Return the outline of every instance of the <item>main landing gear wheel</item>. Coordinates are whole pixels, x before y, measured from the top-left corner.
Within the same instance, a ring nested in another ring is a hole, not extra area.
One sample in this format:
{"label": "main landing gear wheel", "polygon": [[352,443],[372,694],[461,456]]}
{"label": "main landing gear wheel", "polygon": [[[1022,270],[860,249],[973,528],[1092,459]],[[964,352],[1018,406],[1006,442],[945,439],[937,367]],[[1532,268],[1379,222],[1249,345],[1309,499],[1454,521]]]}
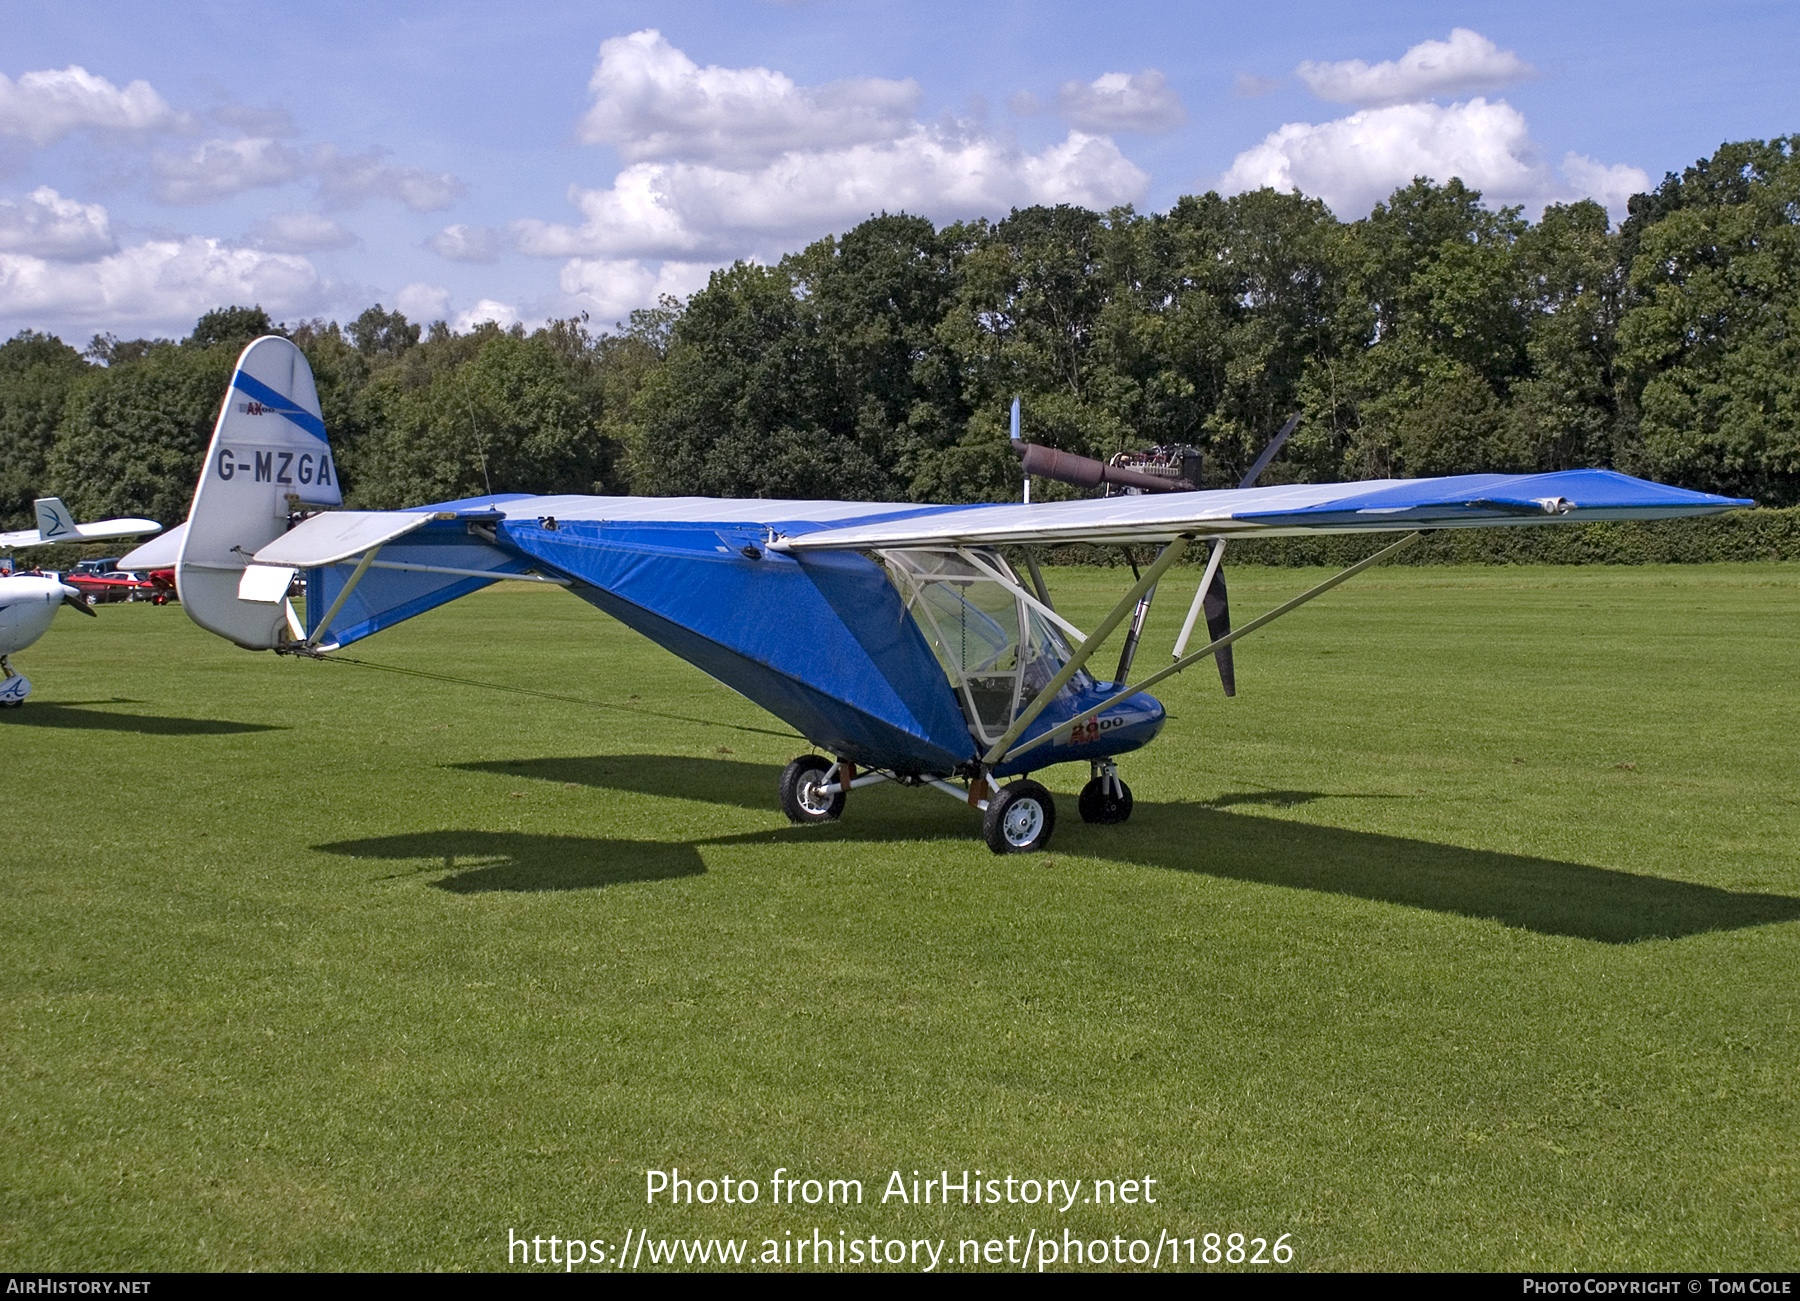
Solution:
{"label": "main landing gear wheel", "polygon": [[1130,789],[1116,774],[1096,776],[1085,785],[1079,797],[1079,812],[1083,822],[1106,825],[1124,823],[1132,814],[1134,802]]}
{"label": "main landing gear wheel", "polygon": [[796,823],[814,823],[834,820],[842,815],[847,795],[841,790],[831,795],[818,789],[829,782],[836,766],[832,760],[811,753],[794,759],[784,769],[778,786],[782,809],[789,819]]}
{"label": "main landing gear wheel", "polygon": [[1030,780],[1019,780],[1009,784],[990,798],[984,818],[983,835],[991,851],[997,854],[1035,852],[1045,847],[1051,838],[1055,823],[1055,807],[1051,795],[1042,785]]}

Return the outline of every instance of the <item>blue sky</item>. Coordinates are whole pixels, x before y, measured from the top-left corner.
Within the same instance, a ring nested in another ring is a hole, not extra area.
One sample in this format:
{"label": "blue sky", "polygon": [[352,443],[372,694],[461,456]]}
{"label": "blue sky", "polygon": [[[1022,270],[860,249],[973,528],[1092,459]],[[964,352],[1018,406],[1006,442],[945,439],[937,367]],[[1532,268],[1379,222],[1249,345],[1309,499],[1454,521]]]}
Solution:
{"label": "blue sky", "polygon": [[1317,194],[1350,219],[1411,174],[1462,175],[1496,202],[1542,205],[1590,195],[1620,214],[1626,194],[1730,140],[1800,132],[1800,7],[1790,3],[1210,4],[769,3],[320,4],[46,5],[0,2],[7,39],[0,70],[0,332],[47,328],[79,344],[95,333],[180,335],[210,305],[258,301],[278,319],[349,316],[377,299],[419,319],[537,321],[586,309],[603,326],[664,292],[688,293],[734,257],[770,259],[883,208],[949,218],[1002,215],[1014,204],[1061,201],[1162,209],[1183,193],[1271,184]]}

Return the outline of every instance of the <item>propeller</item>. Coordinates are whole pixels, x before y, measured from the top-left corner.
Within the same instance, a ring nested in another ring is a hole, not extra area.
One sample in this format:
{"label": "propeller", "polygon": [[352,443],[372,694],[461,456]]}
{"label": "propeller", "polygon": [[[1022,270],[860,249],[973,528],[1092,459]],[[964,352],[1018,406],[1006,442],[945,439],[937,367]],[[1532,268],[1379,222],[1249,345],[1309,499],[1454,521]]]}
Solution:
{"label": "propeller", "polygon": [[[1174,657],[1179,660],[1185,651],[1197,614],[1204,614],[1210,642],[1215,641],[1231,632],[1227,587],[1221,565],[1226,543],[1222,538],[1214,543],[1205,575],[1174,651]],[[1300,414],[1295,412],[1267,445],[1238,485],[1239,490],[1252,487],[1280,450],[1299,422]],[[1214,655],[1225,696],[1235,696],[1235,677],[1232,647],[1226,645]]]}

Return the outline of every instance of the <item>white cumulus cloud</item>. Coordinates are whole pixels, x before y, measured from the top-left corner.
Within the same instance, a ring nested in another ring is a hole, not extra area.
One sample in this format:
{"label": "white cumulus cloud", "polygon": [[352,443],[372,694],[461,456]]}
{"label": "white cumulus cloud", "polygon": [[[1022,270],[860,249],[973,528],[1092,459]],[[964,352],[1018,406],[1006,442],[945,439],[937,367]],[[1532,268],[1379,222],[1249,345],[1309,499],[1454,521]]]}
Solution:
{"label": "white cumulus cloud", "polygon": [[638,163],[624,170],[607,190],[574,190],[570,196],[587,218],[580,226],[525,220],[514,224],[520,250],[534,255],[727,260],[760,252],[776,253],[884,210],[911,212],[941,220],[1002,213],[1017,205],[1071,203],[1100,209],[1143,199],[1150,178],[1121,155],[1112,139],[1072,132],[1064,141],[1034,154],[1022,153],[991,136],[918,126],[894,141],[839,150],[789,154],[754,170],[740,171],[689,163]]}
{"label": "white cumulus cloud", "polygon": [[476,263],[491,263],[497,261],[502,249],[502,237],[500,232],[490,227],[454,224],[443,229],[427,241],[427,247],[450,261]]}
{"label": "white cumulus cloud", "polygon": [[201,313],[226,303],[259,304],[275,316],[303,315],[322,306],[330,289],[306,258],[228,245],[216,239],[192,237],[149,241],[85,263],[59,262],[28,254],[0,253],[0,320],[75,323],[106,327],[184,329]]}
{"label": "white cumulus cloud", "polygon": [[473,306],[458,314],[450,324],[457,333],[466,333],[484,323],[493,322],[505,329],[520,321],[520,315],[515,307],[493,299],[483,298]]}
{"label": "white cumulus cloud", "polygon": [[1510,51],[1502,51],[1489,39],[1468,28],[1455,28],[1447,41],[1427,40],[1410,48],[1398,59],[1371,65],[1361,60],[1300,63],[1295,72],[1320,99],[1367,108],[1377,108],[1443,96],[1495,91],[1537,75],[1534,68]]}
{"label": "white cumulus cloud", "polygon": [[395,297],[394,306],[411,321],[417,323],[429,323],[447,318],[450,295],[446,287],[422,283],[411,283],[402,288]]}
{"label": "white cumulus cloud", "polygon": [[[985,104],[976,104],[970,119],[919,120],[919,88],[911,81],[859,79],[806,87],[770,68],[701,67],[653,30],[606,41],[592,80],[593,106],[580,123],[583,140],[615,146],[627,162],[605,187],[570,186],[569,198],[582,214],[574,223],[525,218],[510,225],[515,246],[527,255],[567,259],[561,275],[564,302],[605,320],[701,288],[710,268],[737,259],[771,259],[884,211],[905,211],[940,222],[1003,215],[1013,207],[1066,203],[1101,209],[1144,200],[1150,177],[1126,158],[1108,133],[1074,129],[1059,142],[1030,152],[984,126]],[[1081,89],[1073,112],[1109,121],[1112,129],[1149,130],[1179,119],[1180,102],[1155,72],[1107,75]],[[470,240],[451,226],[432,245],[458,251]],[[1014,112],[1035,111],[1037,103],[1014,97]]]}
{"label": "white cumulus cloud", "polygon": [[417,212],[442,210],[466,191],[466,185],[449,173],[433,173],[415,166],[384,163],[381,150],[355,155],[340,155],[333,145],[320,146],[314,157],[314,169],[319,179],[321,196],[345,206],[354,206],[369,198],[390,198]]}
{"label": "white cumulus cloud", "polygon": [[564,264],[560,276],[560,287],[575,309],[588,311],[595,321],[609,324],[623,322],[632,310],[655,303],[666,294],[682,299],[706,286],[712,267],[706,263],[663,261],[655,272],[638,259],[613,260],[576,258]]}
{"label": "white cumulus cloud", "polygon": [[152,156],[153,193],[164,202],[175,204],[200,204],[216,201],[248,189],[282,185],[307,175],[310,163],[304,152],[272,138],[251,137],[238,139],[213,139],[182,153],[159,151]]}
{"label": "white cumulus cloud", "polygon": [[84,204],[64,197],[51,187],[41,186],[19,201],[0,200],[0,252],[22,254],[39,258],[76,261],[91,260],[111,252],[116,246],[107,210],[100,204]]}
{"label": "white cumulus cloud", "polygon": [[1154,133],[1170,131],[1186,122],[1186,112],[1177,93],[1167,86],[1164,74],[1154,68],[1135,74],[1109,72],[1089,83],[1070,81],[1063,84],[1057,93],[1057,110],[1078,130],[1097,134],[1115,132]]}
{"label": "white cumulus cloud", "polygon": [[1564,165],[1565,185],[1541,159],[1522,114],[1504,102],[1479,98],[1446,106],[1423,102],[1366,110],[1323,124],[1287,123],[1256,146],[1239,154],[1220,183],[1222,192],[1234,193],[1266,186],[1283,191],[1294,189],[1323,200],[1343,220],[1365,216],[1375,204],[1419,175],[1444,183],[1456,176],[1492,204],[1521,204],[1532,216],[1546,204],[1592,196],[1622,218],[1625,199],[1648,183],[1643,171],[1621,165],[1609,167],[1573,155]]}
{"label": "white cumulus cloud", "polygon": [[302,253],[343,248],[357,244],[357,237],[335,220],[316,213],[301,211],[273,213],[259,224],[253,233],[253,242],[256,247],[275,252]]}
{"label": "white cumulus cloud", "polygon": [[146,81],[136,80],[121,88],[77,65],[65,69],[33,71],[22,74],[16,82],[0,74],[0,134],[24,138],[39,146],[50,145],[79,129],[134,132],[175,131],[187,128],[189,117],[173,109]]}
{"label": "white cumulus cloud", "polygon": [[590,87],[595,103],[579,124],[582,141],[614,145],[628,161],[662,159],[731,164],[768,160],[787,151],[829,149],[890,139],[909,128],[919,99],[919,87],[911,80],[852,79],[803,88],[781,73],[765,68],[700,67],[653,29],[604,41]]}
{"label": "white cumulus cloud", "polygon": [[1628,214],[1628,201],[1635,194],[1647,192],[1650,188],[1650,177],[1644,169],[1622,164],[1604,165],[1586,156],[1570,152],[1565,156],[1562,166],[1564,176],[1579,195],[1593,199],[1609,210],[1615,220],[1622,220]]}
{"label": "white cumulus cloud", "polygon": [[235,128],[247,136],[277,137],[290,137],[297,134],[292,118],[286,109],[278,107],[265,108],[229,103],[215,108],[209,116],[227,126]]}
{"label": "white cumulus cloud", "polygon": [[165,203],[198,204],[213,202],[253,188],[275,187],[301,180],[316,181],[320,196],[336,206],[352,207],[369,198],[390,198],[415,211],[433,211],[445,207],[465,190],[462,182],[451,174],[431,173],[416,167],[388,163],[377,150],[355,155],[342,155],[333,144],[299,147],[268,137],[207,140],[184,152],[157,151],[151,158],[152,192]]}

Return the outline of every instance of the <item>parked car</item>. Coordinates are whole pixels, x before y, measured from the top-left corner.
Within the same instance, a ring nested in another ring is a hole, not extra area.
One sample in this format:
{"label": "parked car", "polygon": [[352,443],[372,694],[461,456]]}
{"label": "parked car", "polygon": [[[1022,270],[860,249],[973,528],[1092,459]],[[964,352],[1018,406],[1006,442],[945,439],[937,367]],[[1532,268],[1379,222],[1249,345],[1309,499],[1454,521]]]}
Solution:
{"label": "parked car", "polygon": [[88,605],[119,601],[154,600],[157,592],[153,583],[134,574],[115,570],[106,572],[83,572],[78,569],[68,573],[62,581],[77,590]]}

